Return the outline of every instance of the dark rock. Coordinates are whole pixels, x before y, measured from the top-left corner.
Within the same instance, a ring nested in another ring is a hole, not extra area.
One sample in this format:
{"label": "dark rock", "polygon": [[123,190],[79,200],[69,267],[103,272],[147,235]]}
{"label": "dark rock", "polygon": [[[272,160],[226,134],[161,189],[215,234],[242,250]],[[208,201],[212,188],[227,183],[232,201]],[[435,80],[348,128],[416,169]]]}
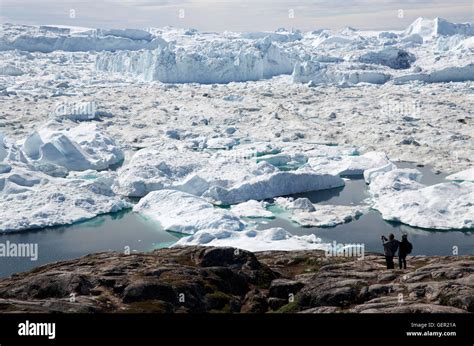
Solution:
{"label": "dark rock", "polygon": [[160,300],[170,302],[176,302],[177,298],[176,294],[171,286],[167,284],[157,282],[141,281],[132,283],[132,284],[126,287],[123,293],[123,302],[128,303],[149,300]]}
{"label": "dark rock", "polygon": [[269,297],[275,297],[284,299],[288,299],[290,294],[296,295],[303,287],[304,285],[303,283],[286,279],[277,279],[272,281],[269,290]]}

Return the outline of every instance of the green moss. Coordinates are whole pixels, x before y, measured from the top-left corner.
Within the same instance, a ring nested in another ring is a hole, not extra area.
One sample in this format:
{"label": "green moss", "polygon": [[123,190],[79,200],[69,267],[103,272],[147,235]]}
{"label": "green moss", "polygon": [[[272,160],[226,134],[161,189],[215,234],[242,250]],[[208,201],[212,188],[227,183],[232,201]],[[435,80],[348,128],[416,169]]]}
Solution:
{"label": "green moss", "polygon": [[301,309],[298,302],[296,301],[287,304],[278,309],[275,313],[295,313],[300,311]]}

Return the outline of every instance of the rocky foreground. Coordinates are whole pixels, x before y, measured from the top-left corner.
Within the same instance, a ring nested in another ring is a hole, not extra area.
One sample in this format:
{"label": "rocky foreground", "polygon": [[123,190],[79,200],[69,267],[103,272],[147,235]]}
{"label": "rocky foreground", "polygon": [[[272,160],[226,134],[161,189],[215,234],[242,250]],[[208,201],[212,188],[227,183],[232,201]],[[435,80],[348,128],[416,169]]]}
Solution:
{"label": "rocky foreground", "polygon": [[296,251],[288,252],[276,251],[255,253],[229,248],[186,247],[157,250],[153,252],[127,255],[111,252],[92,254],[78,259],[50,264],[0,281],[0,312],[146,312],[163,313],[184,312],[265,313],[269,312],[288,313],[335,313],[339,312],[398,313],[457,313],[474,312],[474,256],[457,256],[435,257],[416,256],[408,259],[409,266],[408,270],[386,270],[383,256],[376,254],[367,254],[364,259],[326,257],[322,251]]}

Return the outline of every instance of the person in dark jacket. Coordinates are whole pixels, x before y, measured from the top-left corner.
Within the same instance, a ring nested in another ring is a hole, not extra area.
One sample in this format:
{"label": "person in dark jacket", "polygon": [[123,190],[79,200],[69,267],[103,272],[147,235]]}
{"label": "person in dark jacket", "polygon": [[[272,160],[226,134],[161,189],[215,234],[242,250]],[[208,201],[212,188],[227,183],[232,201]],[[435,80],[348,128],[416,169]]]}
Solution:
{"label": "person in dark jacket", "polygon": [[399,241],[395,239],[394,235],[390,234],[388,240],[383,234],[381,238],[384,247],[384,251],[387,267],[387,269],[394,269],[394,263],[393,259],[399,246]]}
{"label": "person in dark jacket", "polygon": [[406,233],[402,236],[402,240],[399,244],[399,251],[398,255],[399,259],[399,268],[402,269],[402,265],[403,265],[403,269],[407,269],[406,256],[411,253],[413,247],[411,243],[408,241]]}

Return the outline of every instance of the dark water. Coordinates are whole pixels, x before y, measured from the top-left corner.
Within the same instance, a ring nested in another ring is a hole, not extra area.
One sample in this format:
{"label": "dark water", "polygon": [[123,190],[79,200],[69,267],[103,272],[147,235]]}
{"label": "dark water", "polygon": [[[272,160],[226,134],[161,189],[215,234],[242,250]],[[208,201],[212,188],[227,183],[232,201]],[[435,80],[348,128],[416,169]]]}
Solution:
{"label": "dark water", "polygon": [[40,265],[61,260],[77,258],[90,253],[112,250],[123,252],[127,249],[131,251],[148,251],[173,244],[178,238],[170,233],[164,231],[156,224],[143,218],[129,210],[107,215],[99,216],[91,220],[67,226],[54,227],[36,231],[0,235],[0,243],[34,243],[38,244],[38,261],[32,261],[28,258],[18,258],[4,257],[0,258],[0,277],[4,277],[16,272],[24,271]]}
{"label": "dark water", "polygon": [[[271,220],[259,228],[281,227],[296,235],[303,235],[314,234],[319,237],[325,242],[334,242],[345,244],[353,243],[364,244],[366,251],[382,252],[381,235],[387,235],[393,233],[397,239],[401,238],[402,233],[408,234],[409,241],[414,245],[412,255],[452,255],[454,245],[458,250],[458,254],[474,254],[474,230],[466,231],[458,231],[452,230],[446,231],[421,229],[398,223],[384,221],[376,210],[371,210],[357,220],[331,228],[309,227],[305,228],[285,218],[278,218]],[[336,189],[298,194],[291,197],[307,197],[314,203],[334,205],[355,205],[360,203],[369,196],[363,176],[347,181],[345,187]],[[417,167],[410,163],[396,163],[399,168],[416,168],[424,174],[420,182],[427,185],[437,184],[444,181],[446,174],[435,174],[430,167]]]}
{"label": "dark water", "polygon": [[[0,243],[38,243],[38,261],[32,261],[27,258],[0,258],[0,278],[18,272],[25,271],[40,265],[57,261],[76,258],[90,253],[110,250],[125,251],[125,247],[129,247],[131,251],[148,251],[173,244],[178,239],[177,235],[162,230],[159,225],[145,219],[129,210],[109,215],[100,216],[88,221],[68,226],[55,227],[36,231],[0,235]],[[259,228],[282,227],[296,235],[315,234],[325,242],[352,243],[365,244],[365,251],[382,252],[380,235],[394,233],[398,239],[402,232],[407,233],[414,246],[413,254],[434,255],[452,255],[453,246],[457,246],[460,254],[472,254],[474,247],[474,231],[435,231],[419,229],[396,223],[389,223],[383,220],[376,211],[370,211],[355,221],[332,228],[304,228],[282,217],[270,220]],[[361,203],[368,196],[366,184],[362,178],[346,181],[346,187],[297,195],[293,197],[308,197],[313,203],[343,205],[353,205]],[[445,176],[434,174],[429,167],[417,167],[424,174],[422,182],[429,185],[441,182]],[[411,164],[396,164],[402,167],[416,167]]]}

